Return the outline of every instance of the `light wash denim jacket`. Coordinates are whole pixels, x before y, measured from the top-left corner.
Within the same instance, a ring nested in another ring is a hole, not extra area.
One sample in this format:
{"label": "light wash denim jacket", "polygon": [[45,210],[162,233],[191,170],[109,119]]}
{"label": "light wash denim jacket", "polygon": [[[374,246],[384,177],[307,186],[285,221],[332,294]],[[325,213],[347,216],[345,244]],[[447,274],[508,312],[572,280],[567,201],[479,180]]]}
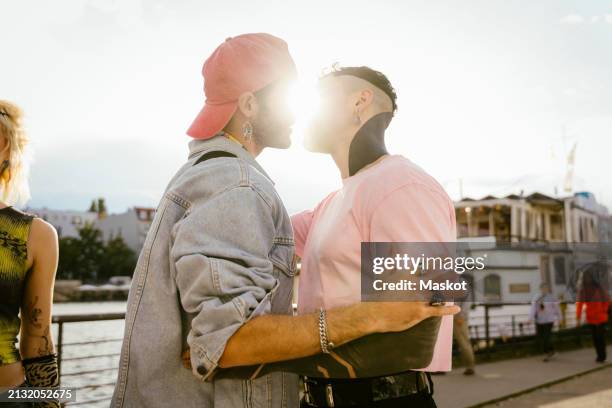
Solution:
{"label": "light wash denim jacket", "polygon": [[[208,140],[192,140],[189,144],[189,159],[171,180],[161,200],[139,257],[129,295],[118,377],[111,404],[115,408],[142,407],[150,408],[163,407],[298,407],[298,378],[294,374],[276,373],[254,380],[214,380],[214,374],[228,339],[249,319],[262,313],[291,314],[292,279],[295,273],[294,244],[290,219],[269,177],[249,153],[236,143],[220,135]],[[217,157],[194,165],[197,159],[206,152],[219,150],[232,153],[238,157]],[[192,371],[183,366],[181,354],[188,346],[191,350]]]}

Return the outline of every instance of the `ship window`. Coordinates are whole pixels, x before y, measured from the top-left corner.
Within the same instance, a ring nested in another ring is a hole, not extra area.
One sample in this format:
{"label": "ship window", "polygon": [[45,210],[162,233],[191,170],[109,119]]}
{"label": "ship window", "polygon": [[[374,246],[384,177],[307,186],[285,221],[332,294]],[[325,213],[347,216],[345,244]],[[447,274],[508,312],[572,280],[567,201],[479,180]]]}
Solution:
{"label": "ship window", "polygon": [[555,283],[558,285],[563,285],[567,283],[565,257],[561,256],[555,257],[553,262],[554,264]]}
{"label": "ship window", "polygon": [[485,277],[484,282],[484,293],[487,300],[501,300],[501,280],[499,275],[495,274],[490,274]]}

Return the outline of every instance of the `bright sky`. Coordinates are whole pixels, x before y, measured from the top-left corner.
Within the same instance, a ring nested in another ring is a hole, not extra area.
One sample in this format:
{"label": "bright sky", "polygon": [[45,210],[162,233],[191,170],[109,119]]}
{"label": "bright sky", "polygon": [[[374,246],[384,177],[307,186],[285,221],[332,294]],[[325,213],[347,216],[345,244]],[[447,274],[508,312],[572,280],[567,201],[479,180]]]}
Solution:
{"label": "bright sky", "polygon": [[[598,199],[612,208],[612,45],[612,3],[607,1],[504,1],[500,0],[458,1],[234,1],[106,0],[18,1],[0,0],[3,36],[0,58],[0,98],[13,100],[25,109],[27,126],[35,153],[31,179],[33,198],[29,205],[63,209],[86,209],[93,197],[103,196],[114,213],[135,205],[155,206],[169,179],[186,158],[188,137],[184,133],[203,103],[201,64],[224,38],[247,32],[268,32],[286,39],[300,72],[300,112],[308,111],[315,79],[321,69],[337,61],[344,65],[369,65],[386,73],[397,90],[399,110],[387,133],[389,151],[407,156],[437,178],[453,198],[458,198],[461,178],[465,197],[538,190],[547,194],[562,193],[566,154],[577,141],[574,189],[593,191]],[[266,150],[258,159],[275,181],[290,213],[313,205],[342,183],[331,158],[306,152],[297,130],[291,150]]]}

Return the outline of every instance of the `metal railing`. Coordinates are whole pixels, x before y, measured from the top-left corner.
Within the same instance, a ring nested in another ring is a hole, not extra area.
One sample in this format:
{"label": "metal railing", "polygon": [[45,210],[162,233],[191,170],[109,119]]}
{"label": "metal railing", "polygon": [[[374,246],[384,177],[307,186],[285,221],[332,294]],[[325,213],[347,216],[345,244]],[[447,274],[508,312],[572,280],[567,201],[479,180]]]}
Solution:
{"label": "metal railing", "polygon": [[[104,338],[99,340],[67,342],[64,341],[64,325],[70,323],[76,323],[100,321],[119,320],[125,319],[125,313],[99,313],[101,314],[65,315],[54,315],[51,322],[58,325],[58,333],[56,346],[58,357],[58,367],[60,383],[67,378],[91,374],[106,372],[117,371],[118,367],[112,366],[94,369],[68,372],[63,372],[62,367],[64,362],[83,360],[91,360],[106,357],[119,357],[120,352],[99,354],[90,354],[81,356],[69,357],[64,357],[65,348],[98,344],[104,344],[121,342],[123,338]],[[88,406],[90,404],[109,401],[111,396],[103,398],[92,399],[67,403],[64,405],[76,406],[83,405]],[[116,382],[108,382],[104,383],[95,383],[70,388],[76,391],[91,389],[107,386],[114,386]]]}
{"label": "metal railing", "polygon": [[[481,355],[486,359],[490,359],[494,353],[503,352],[509,352],[515,356],[525,352],[534,351],[536,328],[536,324],[529,319],[529,304],[521,303],[501,303],[497,304],[475,304],[476,310],[481,309],[482,313],[478,316],[471,316],[468,328],[472,345],[476,354]],[[561,302],[562,321],[554,329],[556,339],[573,348],[585,346],[587,344],[582,340],[590,337],[587,327],[577,325],[574,303]],[[503,313],[503,307],[512,307],[515,306],[524,306],[524,311],[519,312]],[[608,331],[608,336],[612,336],[612,331]]]}
{"label": "metal railing", "polygon": [[[478,322],[468,325],[470,335],[476,354],[481,355],[488,359],[493,351],[501,347],[505,344],[511,347],[519,345],[529,345],[533,340],[535,329],[534,325],[528,322],[528,305],[517,303],[502,303],[498,304],[477,304],[475,308],[484,308],[482,316],[476,316],[472,315],[470,320]],[[53,316],[52,322],[58,325],[58,335],[56,345],[58,356],[58,365],[61,380],[72,377],[96,373],[117,371],[118,367],[113,365],[106,367],[88,370],[64,372],[62,368],[65,362],[81,360],[89,360],[106,357],[118,359],[120,352],[96,354],[89,354],[80,356],[64,357],[65,349],[78,346],[121,342],[123,338],[106,338],[90,341],[65,342],[64,325],[71,323],[116,320],[121,320],[125,319],[125,313],[101,313],[99,314],[73,315],[59,315]],[[575,330],[576,326],[573,308],[567,308],[565,327],[560,328],[558,332],[572,332],[572,336],[576,337],[579,345],[582,331]],[[492,311],[500,311],[505,306],[520,306],[526,306],[527,312],[499,313],[492,313]],[[94,389],[100,387],[115,385],[114,381],[82,385],[75,390]],[[104,398],[94,399],[69,403],[70,406],[85,405],[110,400],[110,396]],[[508,327],[508,331],[500,330],[500,326]]]}

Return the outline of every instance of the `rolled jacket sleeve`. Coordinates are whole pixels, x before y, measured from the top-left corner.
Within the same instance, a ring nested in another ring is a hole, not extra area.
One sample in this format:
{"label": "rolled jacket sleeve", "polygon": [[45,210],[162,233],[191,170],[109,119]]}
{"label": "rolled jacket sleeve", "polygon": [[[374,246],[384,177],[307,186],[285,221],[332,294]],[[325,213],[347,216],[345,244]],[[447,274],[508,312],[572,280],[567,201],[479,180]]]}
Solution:
{"label": "rolled jacket sleeve", "polygon": [[275,233],[272,208],[254,188],[241,186],[225,191],[205,200],[194,202],[186,214],[174,227],[170,261],[174,263],[175,279],[181,304],[186,313],[193,316],[187,337],[191,352],[191,359],[194,375],[202,380],[209,379],[214,371],[230,337],[250,318],[270,310],[270,297],[277,284],[269,256]]}

